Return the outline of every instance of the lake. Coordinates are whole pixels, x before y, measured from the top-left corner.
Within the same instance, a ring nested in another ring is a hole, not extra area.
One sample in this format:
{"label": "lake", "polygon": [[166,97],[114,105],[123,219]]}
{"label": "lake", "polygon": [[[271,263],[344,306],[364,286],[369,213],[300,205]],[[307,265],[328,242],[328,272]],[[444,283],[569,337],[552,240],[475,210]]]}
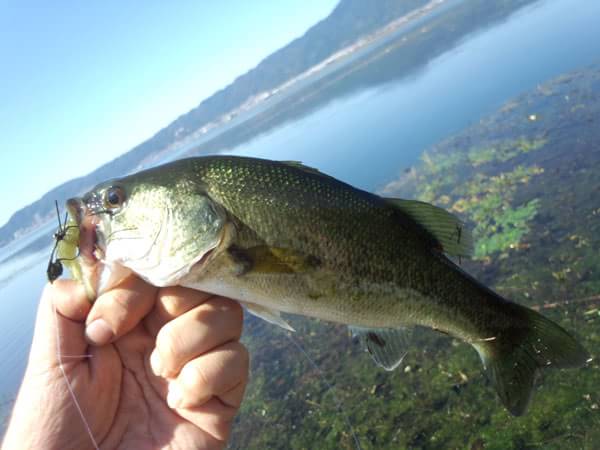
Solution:
{"label": "lake", "polygon": [[[600,28],[596,25],[600,12],[600,3],[587,0],[547,0],[532,3],[505,17],[490,17],[464,35],[455,35],[429,57],[409,61],[403,60],[407,39],[426,39],[434,26],[425,21],[416,29],[399,30],[378,44],[312,80],[308,80],[288,96],[224,131],[209,135],[177,152],[177,157],[210,152],[219,152],[284,160],[298,160],[366,190],[378,191],[419,163],[423,151],[477,123],[521,93],[532,91],[545,82],[562,74],[600,62]],[[48,235],[48,248],[38,252],[19,252],[25,241],[0,249],[0,370],[2,377],[0,398],[5,416],[15,395],[25,366],[30,343],[38,298],[45,283],[45,270],[50,250],[52,227],[47,226],[27,238],[30,242],[44,235]],[[298,368],[295,360],[304,358],[299,353],[281,362],[289,371],[298,370],[312,371],[306,362]],[[254,371],[262,367],[261,346],[251,344]],[[278,331],[265,331],[253,323],[248,328],[259,333],[271,333],[269,340],[287,341]],[[336,407],[330,406],[328,416],[338,421],[340,430],[347,430]],[[361,441],[369,442],[360,426],[360,419],[354,411],[353,418]],[[303,322],[296,328],[318,333],[324,330],[318,326]],[[524,109],[522,117],[543,115],[544,111]],[[385,379],[373,379],[374,392],[385,387]],[[241,437],[234,435],[232,446],[243,448]],[[339,402],[326,392],[321,397],[335,404]],[[350,377],[345,383],[345,390],[351,390],[353,385]],[[391,438],[379,440],[380,446],[390,445]],[[251,420],[244,411],[239,420]],[[419,440],[414,446],[427,446]],[[334,374],[323,371],[330,378]]]}

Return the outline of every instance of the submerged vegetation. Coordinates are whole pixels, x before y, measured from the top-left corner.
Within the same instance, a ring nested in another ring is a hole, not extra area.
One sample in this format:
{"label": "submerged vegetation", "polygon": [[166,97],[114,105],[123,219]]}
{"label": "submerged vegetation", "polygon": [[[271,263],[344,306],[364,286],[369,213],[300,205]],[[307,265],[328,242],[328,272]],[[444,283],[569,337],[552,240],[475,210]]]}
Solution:
{"label": "submerged vegetation", "polygon": [[246,398],[235,425],[230,448],[354,449],[356,435],[363,449],[388,448],[544,449],[593,448],[600,440],[600,373],[598,349],[600,345],[600,128],[600,68],[594,67],[559,77],[510,102],[485,120],[425,152],[421,165],[403,174],[403,179],[384,188],[384,195],[419,198],[442,206],[463,218],[474,231],[476,246],[474,261],[461,261],[464,268],[486,284],[515,301],[534,307],[575,334],[595,358],[587,367],[568,371],[547,371],[541,375],[529,412],[524,417],[512,417],[501,405],[483,373],[478,356],[466,344],[421,328],[416,334],[417,344],[406,356],[403,366],[391,373],[376,368],[368,356],[361,352],[344,327],[293,317],[292,324],[297,331],[292,337],[317,364],[317,370],[281,330],[255,319],[247,318],[245,339],[252,356],[252,375]]}
{"label": "submerged vegetation", "polygon": [[540,201],[536,198],[530,199],[522,204],[514,205],[514,198],[521,185],[529,183],[532,177],[543,173],[543,169],[534,164],[527,166],[520,165],[495,174],[490,173],[499,162],[505,163],[520,155],[543,147],[545,140],[541,139],[529,140],[522,138],[518,140],[508,140],[492,146],[470,148],[465,153],[441,154],[433,156],[425,154],[423,158],[424,163],[416,179],[417,197],[424,201],[438,204],[466,217],[473,225],[473,232],[476,243],[474,257],[481,259],[486,258],[495,253],[502,252],[518,247],[529,230],[528,223],[536,216]]}

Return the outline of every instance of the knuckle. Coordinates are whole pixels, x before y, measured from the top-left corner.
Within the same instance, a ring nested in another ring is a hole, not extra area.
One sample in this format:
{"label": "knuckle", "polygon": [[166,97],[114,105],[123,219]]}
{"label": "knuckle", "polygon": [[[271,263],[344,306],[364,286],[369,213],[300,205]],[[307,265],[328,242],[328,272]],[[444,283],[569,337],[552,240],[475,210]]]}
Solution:
{"label": "knuckle", "polygon": [[229,318],[237,328],[241,328],[243,321],[243,310],[239,302],[233,300],[228,298],[222,297],[218,297],[215,302],[216,309],[227,314]]}
{"label": "knuckle", "polygon": [[124,293],[120,290],[113,290],[104,294],[96,300],[93,305],[90,313],[87,318],[87,322],[88,324],[97,319],[101,318],[108,322],[113,330],[118,333],[123,327],[124,323],[127,318],[127,310],[124,305]]}
{"label": "knuckle", "polygon": [[249,371],[250,363],[250,355],[248,349],[244,345],[239,342],[232,343],[232,348],[234,355],[234,357],[237,361],[243,372],[246,373]]}
{"label": "knuckle", "polygon": [[99,297],[92,308],[93,318],[101,317],[107,320],[117,335],[121,335],[131,330],[139,321],[143,319],[152,308],[154,297],[145,290],[139,288],[124,286],[120,286],[108,291]]}
{"label": "knuckle", "polygon": [[126,293],[119,291],[115,291],[108,300],[110,300],[103,303],[102,312],[103,317],[107,317],[117,330],[121,328],[128,316],[126,307],[128,300]]}
{"label": "knuckle", "polygon": [[194,365],[184,366],[184,368],[182,371],[182,378],[184,382],[189,388],[193,388],[198,387],[204,389],[211,389],[213,385],[213,378],[209,372],[207,372],[205,368]]}
{"label": "knuckle", "polygon": [[169,292],[161,296],[161,305],[165,312],[170,316],[174,316],[179,314],[181,301],[179,297],[173,295]]}
{"label": "knuckle", "polygon": [[241,336],[243,324],[243,310],[239,303],[231,299],[220,297],[216,297],[195,309],[194,315],[197,321],[205,324],[212,328],[218,327],[222,341],[221,342],[232,340],[238,340]]}
{"label": "knuckle", "polygon": [[168,368],[173,366],[174,361],[178,359],[180,351],[181,345],[179,336],[169,324],[165,325],[159,332],[156,339],[156,347],[159,352],[164,365]]}
{"label": "knuckle", "polygon": [[243,309],[239,303],[235,301],[231,300],[232,304],[232,315],[233,313],[236,321],[237,322],[235,323],[239,325],[240,329],[243,323]]}
{"label": "knuckle", "polygon": [[204,292],[193,289],[185,288],[178,286],[171,286],[160,288],[158,295],[163,308],[165,312],[172,316],[177,316],[191,308],[192,306],[200,304],[212,295]]}

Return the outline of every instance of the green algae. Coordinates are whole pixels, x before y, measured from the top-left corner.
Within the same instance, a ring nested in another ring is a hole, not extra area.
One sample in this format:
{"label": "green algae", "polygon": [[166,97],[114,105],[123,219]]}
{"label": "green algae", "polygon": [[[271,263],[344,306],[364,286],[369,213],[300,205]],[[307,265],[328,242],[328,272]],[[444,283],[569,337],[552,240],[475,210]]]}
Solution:
{"label": "green algae", "polygon": [[[506,162],[507,153],[501,153],[500,157],[489,158],[490,154],[497,155],[497,151],[489,147],[466,150],[467,158],[460,158],[456,152],[451,157],[426,155],[422,169],[417,178],[416,196],[421,200],[436,203],[442,206],[450,205],[450,210],[461,215],[468,223],[473,224],[473,234],[475,241],[474,257],[482,259],[499,252],[518,247],[529,230],[529,224],[537,213],[540,201],[536,198],[531,198],[520,204],[515,205],[514,199],[520,185],[528,183],[531,178],[543,173],[543,169],[535,165],[521,166],[492,175],[488,173],[474,172],[473,168],[499,161]],[[519,155],[541,148],[546,141],[528,141],[522,138],[516,146],[513,141],[498,148],[511,148],[511,159]],[[449,169],[439,171],[436,162],[439,158],[441,167],[450,168],[461,176],[447,174]]]}
{"label": "green algae", "polygon": [[529,139],[522,137],[518,139],[510,139],[494,143],[490,146],[481,148],[474,148],[468,151],[467,156],[469,162],[475,167],[494,162],[506,162],[522,154],[537,150],[545,145],[547,139],[539,138]]}
{"label": "green algae", "polygon": [[[510,108],[503,108],[473,127],[428,150],[421,165],[413,169],[399,191],[386,191],[386,196],[417,197],[441,205],[464,218],[475,232],[477,260],[461,262],[465,270],[512,300],[534,307],[577,336],[595,359],[582,369],[545,371],[540,378],[528,413],[515,419],[502,408],[482,370],[478,356],[469,345],[431,331],[418,329],[415,334],[416,344],[406,356],[403,366],[391,373],[376,368],[367,354],[352,342],[345,327],[295,317],[290,321],[297,332],[293,336],[320,368],[316,370],[281,331],[253,318],[247,319],[244,340],[252,356],[252,374],[245,401],[235,423],[230,448],[356,449],[351,429],[364,449],[593,449],[600,440],[600,288],[600,126],[600,70],[593,68],[564,76],[510,102]],[[534,122],[527,118],[532,110],[544,112]]]}

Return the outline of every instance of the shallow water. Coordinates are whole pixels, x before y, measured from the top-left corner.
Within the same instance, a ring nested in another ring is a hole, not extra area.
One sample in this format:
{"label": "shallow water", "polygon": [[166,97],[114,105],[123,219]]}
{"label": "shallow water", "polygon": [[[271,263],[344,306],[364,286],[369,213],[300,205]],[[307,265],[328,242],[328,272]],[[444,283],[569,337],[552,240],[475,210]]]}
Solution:
{"label": "shallow water", "polygon": [[[331,88],[342,95],[330,98],[325,91],[310,101],[309,92],[276,116],[273,128],[261,131],[260,135],[233,146],[229,152],[285,160],[300,160],[364,189],[375,190],[398,175],[404,169],[416,163],[423,150],[449,135],[473,123],[502,105],[507,99],[533,88],[539,83],[565,72],[600,60],[599,37],[595,20],[600,14],[600,3],[560,1],[539,2],[520,10],[502,24],[474,31],[437,56],[405,70],[398,58],[403,58],[402,47],[395,48],[393,42],[383,49],[384,55],[358,71],[345,70]],[[296,110],[305,108],[309,114],[296,117]],[[307,108],[304,104],[314,102],[316,109]],[[223,140],[224,147],[231,143]],[[292,119],[285,123],[288,114]]]}
{"label": "shallow water", "polygon": [[[204,142],[185,155],[220,150],[230,153],[286,160],[298,160],[367,190],[379,190],[403,174],[408,167],[418,166],[423,151],[478,122],[518,94],[530,91],[551,78],[600,60],[600,29],[596,23],[600,13],[600,3],[583,0],[550,0],[532,3],[506,18],[490,20],[482,27],[475,27],[465,36],[457,36],[431,55],[407,64],[400,32],[381,46],[290,94],[289,101],[260,114]],[[297,338],[316,361],[337,391],[365,448],[401,445],[442,447],[452,441],[447,437],[432,438],[430,423],[413,423],[408,416],[421,417],[427,410],[432,416],[469,414],[464,419],[474,427],[486,425],[473,422],[473,412],[455,409],[460,402],[479,404],[479,387],[446,401],[440,408],[424,389],[439,389],[444,399],[442,374],[466,370],[469,377],[480,377],[477,358],[461,347],[457,358],[448,360],[456,344],[442,338],[420,357],[432,359],[442,354],[442,368],[415,358],[404,375],[378,372],[349,340],[341,328],[293,318]],[[278,330],[249,319],[247,341],[253,356],[253,376],[248,402],[237,422],[232,448],[273,448],[278,441],[268,441],[273,430],[290,436],[292,448],[306,447],[306,436],[313,436],[324,448],[351,447],[348,428],[335,406],[336,400],[311,367]],[[0,397],[5,412],[15,394],[26,362],[37,302],[45,281],[45,268],[50,249],[51,228],[37,232],[48,235],[48,249],[10,257],[23,243],[0,251]],[[510,276],[505,257],[482,267],[479,262],[468,267],[489,282],[498,283]],[[367,416],[375,408],[399,430],[396,434],[374,427]],[[476,378],[489,408],[507,421],[489,386],[480,378]],[[548,289],[544,294],[571,296],[555,276],[539,274],[538,280],[561,289]],[[502,442],[498,436],[488,438],[485,430],[475,437],[468,435],[460,445],[472,445],[478,437],[487,442]],[[546,241],[543,256],[536,254],[534,262],[553,258],[553,243]],[[595,286],[600,287],[593,277],[579,295],[592,295]],[[544,118],[545,110],[528,111],[526,103],[521,112],[525,120],[531,112]],[[504,132],[519,137],[524,131],[516,125]],[[513,255],[515,267],[533,256]],[[243,434],[250,429],[261,430],[262,439]],[[559,158],[561,146],[556,148],[544,158]],[[450,376],[446,383],[451,390],[458,383]],[[573,404],[573,408],[586,406],[595,415],[591,400],[587,405]],[[569,438],[562,436],[552,444],[564,445]],[[574,235],[568,223],[562,224],[564,233]],[[557,264],[550,273],[557,273],[565,268]],[[410,408],[426,408],[412,415]],[[586,149],[577,154],[585,160]],[[465,362],[472,372],[459,366]],[[499,419],[486,416],[489,423]]]}

